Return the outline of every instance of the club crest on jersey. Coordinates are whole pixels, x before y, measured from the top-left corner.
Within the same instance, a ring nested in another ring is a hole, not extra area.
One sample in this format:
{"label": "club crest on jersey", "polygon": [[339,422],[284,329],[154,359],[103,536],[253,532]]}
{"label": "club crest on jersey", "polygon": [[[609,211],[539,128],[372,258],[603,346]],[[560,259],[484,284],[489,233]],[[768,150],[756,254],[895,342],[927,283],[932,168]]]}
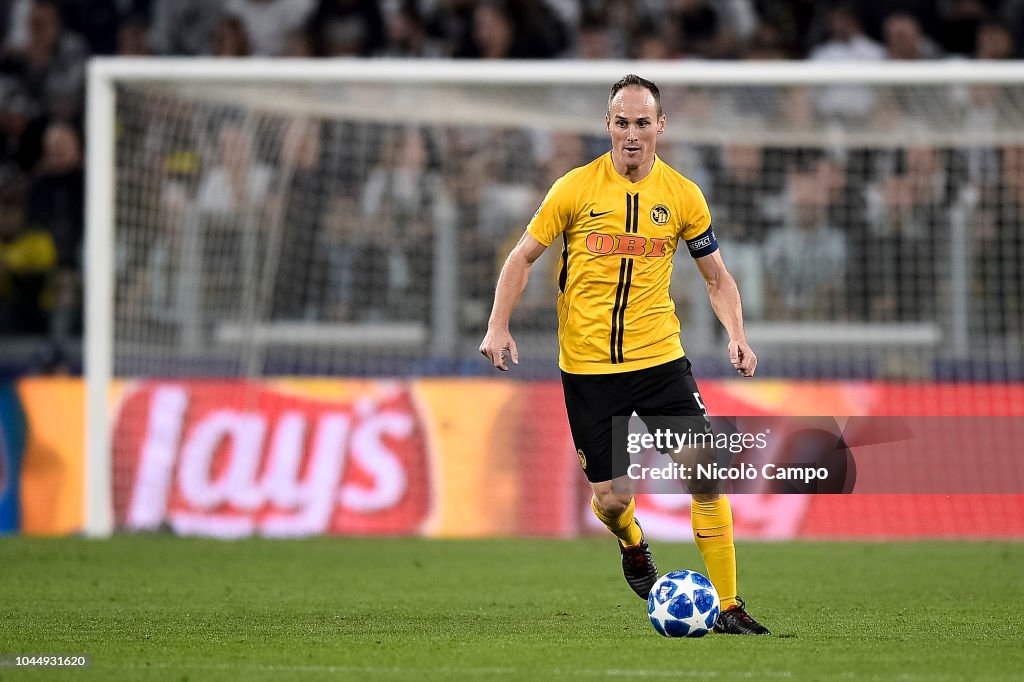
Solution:
{"label": "club crest on jersey", "polygon": [[582,469],[586,470],[587,466],[587,460],[585,455],[582,449],[577,449],[577,453],[580,463]]}
{"label": "club crest on jersey", "polygon": [[671,216],[670,210],[663,204],[657,204],[651,209],[650,216],[653,223],[659,226],[667,224]]}

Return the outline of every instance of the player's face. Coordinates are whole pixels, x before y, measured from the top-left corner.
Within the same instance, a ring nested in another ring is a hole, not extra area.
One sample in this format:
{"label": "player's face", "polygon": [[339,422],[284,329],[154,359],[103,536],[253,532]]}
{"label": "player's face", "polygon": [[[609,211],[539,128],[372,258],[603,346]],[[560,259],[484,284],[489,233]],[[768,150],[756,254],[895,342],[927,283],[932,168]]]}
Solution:
{"label": "player's face", "polygon": [[657,104],[653,96],[646,88],[632,86],[620,90],[610,102],[606,122],[612,143],[612,156],[617,170],[632,174],[639,170],[644,175],[653,167],[657,137],[665,128],[665,115],[659,116]]}

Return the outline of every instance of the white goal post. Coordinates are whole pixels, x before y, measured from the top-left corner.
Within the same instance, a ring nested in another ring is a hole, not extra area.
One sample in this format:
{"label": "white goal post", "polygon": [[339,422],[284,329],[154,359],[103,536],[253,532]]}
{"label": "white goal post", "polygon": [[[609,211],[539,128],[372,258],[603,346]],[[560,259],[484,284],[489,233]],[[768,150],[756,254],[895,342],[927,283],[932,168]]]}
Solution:
{"label": "white goal post", "polygon": [[[130,177],[118,177],[119,99],[125,87],[151,88],[161,96],[193,102],[180,121],[166,123],[176,134],[193,135],[199,124],[186,118],[196,107],[229,105],[244,112],[245,125],[258,126],[249,116],[312,116],[344,121],[371,113],[379,123],[445,127],[447,121],[504,129],[522,126],[528,135],[565,130],[599,137],[603,130],[600,99],[611,83],[628,73],[637,73],[668,89],[747,94],[728,120],[700,120],[694,112],[680,116],[668,105],[669,140],[680,145],[689,140],[713,147],[742,142],[754,145],[776,144],[794,151],[858,147],[895,148],[910,142],[938,149],[1024,146],[1024,66],[1018,63],[947,62],[858,64],[719,62],[478,62],[377,60],[151,59],[96,58],[89,63],[87,97],[87,190],[84,371],[86,386],[85,535],[103,538],[114,531],[109,386],[120,373],[115,367],[120,305],[117,293],[118,233],[136,228],[119,222],[118,198]],[[269,346],[287,342],[300,349],[370,347],[384,357],[426,347],[435,356],[464,354],[478,322],[479,301],[452,303],[463,276],[455,261],[443,259],[456,235],[423,216],[436,246],[426,301],[432,309],[427,320],[275,321],[257,311],[268,305],[260,297],[261,248],[273,249],[276,242],[242,244],[241,251],[252,254],[253,274],[243,277],[241,307],[251,310],[209,332],[199,319],[181,321],[180,343],[201,354],[209,344],[245,345],[232,360],[241,376],[263,376]],[[941,302],[921,315],[905,315],[885,307],[899,304],[865,291],[863,320],[829,314],[808,318],[797,312],[751,320],[751,341],[805,352],[801,343],[809,343],[827,359],[850,348],[943,348],[964,356],[978,334],[995,359],[1013,352],[1013,332],[991,332],[972,316],[969,218],[957,218],[958,205],[950,206],[949,254],[936,255],[934,279],[943,292]],[[820,89],[842,86],[921,93],[920,109],[891,125],[818,118],[810,128],[794,125],[776,129],[759,108],[778,108],[780,93],[789,87]],[[1007,92],[992,125],[963,126],[922,110],[935,107],[929,93],[941,91],[960,107],[970,88],[991,86]],[[125,377],[146,376],[146,352],[159,356],[162,348],[131,341],[137,353]],[[711,329],[695,311],[694,329]],[[191,293],[196,306],[212,288]],[[143,324],[134,318],[123,326],[130,331]],[[264,261],[276,273],[276,254]],[[165,373],[167,365],[157,365],[152,374]],[[283,218],[278,215],[266,220],[279,226]],[[714,188],[703,189],[714,205]],[[472,112],[459,111],[475,101]]]}

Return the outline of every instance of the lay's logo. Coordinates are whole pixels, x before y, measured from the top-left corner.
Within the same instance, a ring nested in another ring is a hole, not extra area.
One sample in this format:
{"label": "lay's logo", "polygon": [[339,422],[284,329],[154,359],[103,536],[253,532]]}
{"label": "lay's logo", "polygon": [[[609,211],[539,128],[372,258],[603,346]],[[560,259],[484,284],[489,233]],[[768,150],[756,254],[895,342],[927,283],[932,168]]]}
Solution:
{"label": "lay's logo", "polygon": [[114,433],[115,473],[115,509],[119,524],[133,530],[149,530],[168,523],[178,534],[239,537],[257,534],[278,537],[324,534],[405,534],[417,532],[431,504],[430,468],[422,421],[407,385],[380,388],[380,396],[322,400],[243,381],[216,380],[147,383],[131,392],[120,409]]}

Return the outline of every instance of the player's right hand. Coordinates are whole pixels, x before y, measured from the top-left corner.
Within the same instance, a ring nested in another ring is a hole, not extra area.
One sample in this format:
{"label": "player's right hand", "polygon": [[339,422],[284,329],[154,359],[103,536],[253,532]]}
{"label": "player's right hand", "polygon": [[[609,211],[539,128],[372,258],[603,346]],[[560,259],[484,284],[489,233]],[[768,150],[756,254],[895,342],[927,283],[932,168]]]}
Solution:
{"label": "player's right hand", "polygon": [[518,365],[519,357],[516,343],[507,329],[499,329],[489,328],[479,348],[480,352],[491,361],[495,368],[502,371],[509,371],[504,358],[507,350],[513,363]]}

